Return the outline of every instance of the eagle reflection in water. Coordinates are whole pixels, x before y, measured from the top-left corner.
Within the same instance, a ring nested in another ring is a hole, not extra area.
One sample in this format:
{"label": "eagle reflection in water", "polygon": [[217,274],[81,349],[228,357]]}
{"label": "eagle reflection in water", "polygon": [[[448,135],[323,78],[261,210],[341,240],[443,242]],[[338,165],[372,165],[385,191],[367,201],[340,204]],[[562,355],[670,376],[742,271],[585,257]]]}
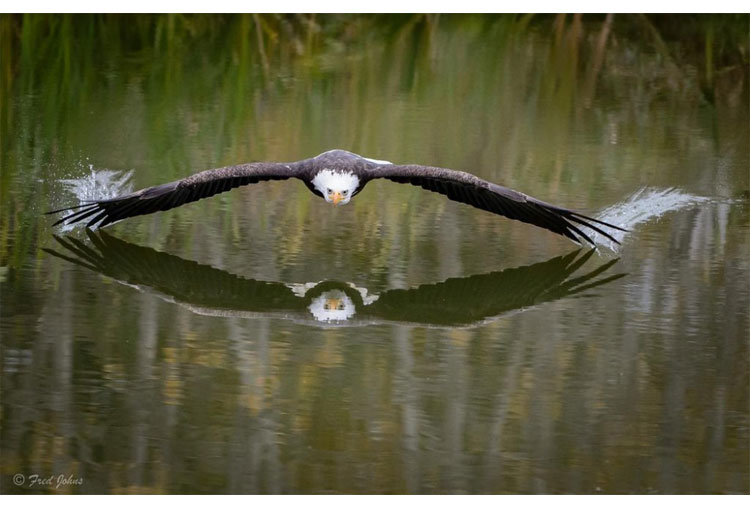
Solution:
{"label": "eagle reflection in water", "polygon": [[536,264],[460,278],[451,278],[441,282],[407,289],[392,289],[379,294],[371,294],[367,289],[348,282],[324,281],[315,283],[289,284],[244,278],[219,269],[118,239],[102,231],[87,231],[90,243],[71,237],[54,236],[66,252],[44,249],[49,253],[180,305],[198,314],[252,318],[265,317],[286,319],[318,326],[343,326],[391,323],[444,327],[461,327],[475,325],[510,312],[580,293],[623,277],[624,273],[602,277],[619,259],[613,259],[587,271],[582,270],[594,253],[593,249],[583,253],[579,250]]}

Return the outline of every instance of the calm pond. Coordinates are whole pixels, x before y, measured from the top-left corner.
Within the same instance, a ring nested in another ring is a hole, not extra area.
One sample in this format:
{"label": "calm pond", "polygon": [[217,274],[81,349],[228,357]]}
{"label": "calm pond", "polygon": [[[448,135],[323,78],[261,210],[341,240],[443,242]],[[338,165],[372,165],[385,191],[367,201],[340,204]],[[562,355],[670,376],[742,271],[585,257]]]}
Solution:
{"label": "calm pond", "polygon": [[[100,42],[74,18],[70,46],[42,38],[21,43],[12,94],[4,97],[0,223],[2,493],[64,492],[365,493],[749,493],[749,364],[750,250],[748,86],[742,73],[714,103],[707,102],[689,69],[666,65],[652,45],[614,34],[599,53],[603,17],[583,24],[476,16],[386,18],[376,30],[355,22],[336,37],[289,22],[289,48],[268,38],[259,49],[255,29],[269,18],[245,17],[201,40],[120,43],[115,35]],[[130,219],[98,231],[53,228],[45,211],[185,177],[199,170],[257,160],[290,161],[307,158],[336,147],[374,158],[455,168],[629,228],[619,248],[584,249],[547,231],[486,213],[411,186],[374,181],[346,207],[331,207],[297,181],[257,184],[167,212]],[[32,476],[64,478],[61,484],[33,483]]]}

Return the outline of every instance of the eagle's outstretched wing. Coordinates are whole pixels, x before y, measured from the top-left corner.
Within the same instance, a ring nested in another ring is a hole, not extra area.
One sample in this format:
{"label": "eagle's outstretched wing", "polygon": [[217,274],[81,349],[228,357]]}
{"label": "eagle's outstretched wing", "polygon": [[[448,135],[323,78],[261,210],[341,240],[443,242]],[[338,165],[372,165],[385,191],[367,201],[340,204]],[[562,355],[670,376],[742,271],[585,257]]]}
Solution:
{"label": "eagle's outstretched wing", "polygon": [[592,218],[572,210],[553,205],[508,188],[493,183],[464,172],[435,167],[419,165],[379,165],[368,170],[368,179],[383,178],[399,183],[408,183],[446,196],[452,200],[470,205],[480,209],[537,226],[567,237],[580,244],[582,239],[594,245],[593,241],[579,226],[585,226],[601,234],[615,243],[619,243],[612,235],[603,230],[600,226],[626,231],[626,229]]}
{"label": "eagle's outstretched wing", "polygon": [[283,180],[299,176],[304,167],[299,161],[292,163],[251,163],[231,166],[203,171],[181,180],[146,188],[126,195],[104,200],[98,200],[67,208],[47,212],[47,214],[54,214],[72,210],[76,211],[59,219],[53,226],[63,223],[72,224],[88,219],[86,226],[91,227],[95,225],[102,227],[119,220],[131,217],[163,211],[221,193],[237,187],[269,180]]}
{"label": "eagle's outstretched wing", "polygon": [[373,303],[362,308],[361,314],[395,321],[449,326],[472,325],[514,311],[535,306],[542,303],[567,297],[613,281],[625,276],[624,272],[603,278],[598,277],[617,263],[619,259],[613,259],[587,272],[584,267],[596,251],[592,248],[582,254],[580,249],[565,255],[531,265],[506,269],[502,271],[448,279],[439,283],[422,285],[414,288],[389,290],[379,295]]}
{"label": "eagle's outstretched wing", "polygon": [[279,282],[256,280],[242,277],[211,266],[184,259],[174,255],[130,243],[110,235],[103,231],[87,231],[88,243],[72,237],[52,236],[64,249],[62,253],[44,247],[47,253],[143,290],[152,290],[167,297],[171,301],[188,306],[191,310],[212,315],[230,314],[235,311],[249,313],[288,316],[307,315],[306,302],[303,298],[296,296],[288,286]]}

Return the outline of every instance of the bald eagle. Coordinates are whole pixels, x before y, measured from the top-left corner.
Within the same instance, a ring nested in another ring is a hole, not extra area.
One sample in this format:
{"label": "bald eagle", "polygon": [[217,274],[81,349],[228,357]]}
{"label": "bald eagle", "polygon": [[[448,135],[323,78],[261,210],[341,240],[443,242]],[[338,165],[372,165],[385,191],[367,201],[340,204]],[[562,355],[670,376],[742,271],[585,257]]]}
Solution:
{"label": "bald eagle", "polygon": [[444,327],[461,327],[478,325],[511,312],[582,293],[624,277],[625,273],[607,273],[619,260],[614,258],[601,265],[592,264],[593,248],[582,253],[580,249],[539,263],[400,289],[396,288],[376,293],[347,281],[328,280],[304,283],[287,283],[252,279],[116,238],[103,231],[87,231],[89,243],[72,237],[53,236],[63,248],[63,252],[43,248],[50,254],[102,274],[138,290],[154,294],[168,302],[180,305],[199,315],[248,318],[280,318],[317,326],[352,326],[389,323]]}
{"label": "bald eagle", "polygon": [[594,242],[580,227],[586,227],[617,243],[616,239],[599,226],[625,231],[619,227],[581,214],[573,210],[553,205],[516,191],[479,178],[469,173],[442,168],[420,165],[397,165],[387,161],[371,159],[343,150],[331,150],[312,158],[287,163],[267,162],[249,163],[202,171],[184,179],[143,189],[129,194],[109,199],[90,201],[80,205],[47,212],[53,214],[77,210],[59,219],[53,226],[63,223],[71,224],[87,220],[86,227],[103,227],[123,219],[167,210],[245,185],[271,180],[299,179],[316,195],[335,205],[345,205],[373,179],[385,179],[398,183],[408,183],[446,196],[450,199],[496,214],[544,228],[582,244],[582,240],[595,246]]}

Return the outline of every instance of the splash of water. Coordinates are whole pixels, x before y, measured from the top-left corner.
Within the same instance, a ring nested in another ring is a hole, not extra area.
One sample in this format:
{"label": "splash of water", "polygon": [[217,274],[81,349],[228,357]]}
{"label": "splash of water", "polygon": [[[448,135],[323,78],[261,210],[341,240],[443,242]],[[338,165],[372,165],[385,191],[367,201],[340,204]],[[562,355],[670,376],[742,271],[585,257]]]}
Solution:
{"label": "splash of water", "polygon": [[[645,187],[637,191],[624,201],[609,207],[596,216],[597,219],[617,225],[631,231],[639,224],[655,219],[668,212],[674,211],[700,203],[707,202],[710,198],[685,193],[675,188],[659,189]],[[598,244],[616,252],[619,246],[602,236],[595,233],[591,238]],[[623,240],[628,233],[623,231],[610,231],[613,237],[622,243]]]}
{"label": "splash of water", "polygon": [[[80,178],[70,179],[63,179],[59,180],[69,192],[73,193],[81,204],[91,201],[109,199],[121,195],[129,193],[133,191],[133,185],[131,179],[134,171],[119,171],[103,169],[101,170],[96,170],[93,165],[89,165],[90,173]],[[66,224],[60,229],[63,231],[68,231],[83,223],[77,224]],[[70,210],[66,215],[72,214],[75,210]]]}

